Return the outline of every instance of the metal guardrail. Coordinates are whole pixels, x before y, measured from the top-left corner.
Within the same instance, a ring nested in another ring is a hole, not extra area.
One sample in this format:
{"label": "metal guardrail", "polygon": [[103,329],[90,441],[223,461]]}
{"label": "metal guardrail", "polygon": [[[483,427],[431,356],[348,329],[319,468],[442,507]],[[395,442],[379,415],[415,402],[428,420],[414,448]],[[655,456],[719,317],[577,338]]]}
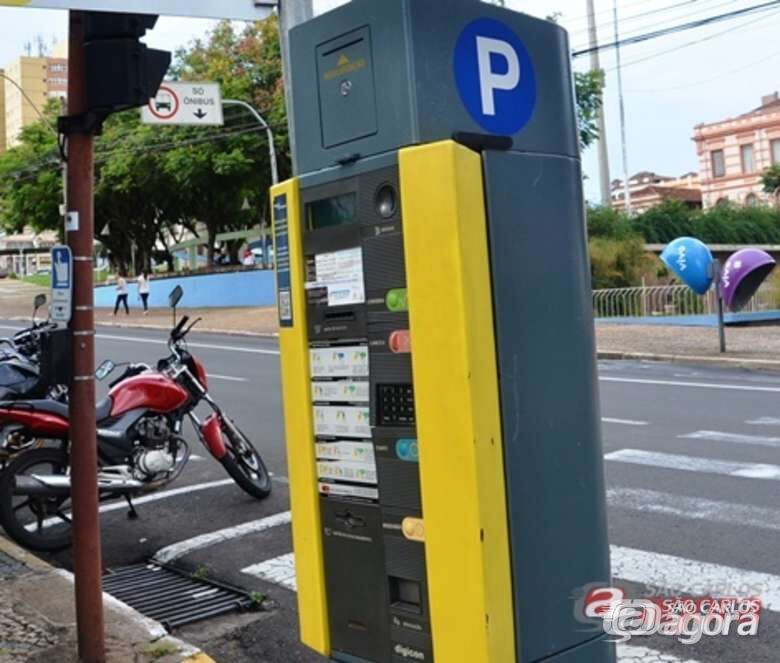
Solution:
{"label": "metal guardrail", "polygon": [[[597,290],[593,292],[593,304],[595,318],[669,316],[714,314],[718,311],[714,290],[702,296],[696,294],[686,286],[676,285],[611,289]],[[763,285],[742,312],[748,313],[780,309],[780,290],[771,282]]]}

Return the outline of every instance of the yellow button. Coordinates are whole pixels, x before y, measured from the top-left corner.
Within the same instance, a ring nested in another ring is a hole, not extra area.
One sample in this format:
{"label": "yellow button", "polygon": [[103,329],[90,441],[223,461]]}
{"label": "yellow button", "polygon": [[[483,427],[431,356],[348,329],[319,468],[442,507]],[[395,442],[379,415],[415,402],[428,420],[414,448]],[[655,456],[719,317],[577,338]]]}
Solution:
{"label": "yellow button", "polygon": [[403,520],[402,525],[402,531],[405,537],[409,540],[421,542],[425,541],[425,527],[422,519],[408,517]]}

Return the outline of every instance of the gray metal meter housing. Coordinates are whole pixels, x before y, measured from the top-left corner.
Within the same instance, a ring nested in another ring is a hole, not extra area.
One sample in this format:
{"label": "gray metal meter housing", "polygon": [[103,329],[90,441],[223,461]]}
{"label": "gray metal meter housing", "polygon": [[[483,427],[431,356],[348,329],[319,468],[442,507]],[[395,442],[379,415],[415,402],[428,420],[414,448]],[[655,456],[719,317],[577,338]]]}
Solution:
{"label": "gray metal meter housing", "polygon": [[[455,79],[453,48],[465,23],[474,17],[474,0],[355,0],[290,31],[296,141],[296,174],[308,173],[407,146],[452,138],[455,132],[485,133],[462,105]],[[552,23],[485,4],[479,10],[481,16],[498,18],[521,34],[540,81],[535,111],[528,125],[512,137],[515,150],[579,157],[578,131],[572,102],[569,46],[566,31]]]}

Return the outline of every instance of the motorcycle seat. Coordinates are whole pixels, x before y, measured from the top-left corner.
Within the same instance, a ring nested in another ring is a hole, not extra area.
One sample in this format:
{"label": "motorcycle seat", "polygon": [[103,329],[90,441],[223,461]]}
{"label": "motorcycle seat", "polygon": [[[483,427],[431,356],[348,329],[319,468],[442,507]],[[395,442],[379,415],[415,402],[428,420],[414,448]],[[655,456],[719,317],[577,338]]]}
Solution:
{"label": "motorcycle seat", "polygon": [[[21,410],[25,409],[52,414],[68,419],[69,415],[69,408],[67,404],[52,400],[25,400],[23,401],[14,401],[0,402],[0,408],[4,408]],[[111,397],[107,397],[96,404],[96,419],[98,422],[108,418],[112,407]]]}
{"label": "motorcycle seat", "polygon": [[107,397],[99,401],[96,405],[96,421],[100,422],[108,418],[110,414],[113,404],[111,398],[107,396]]}
{"label": "motorcycle seat", "polygon": [[51,414],[67,419],[68,417],[68,405],[54,400],[18,400],[16,401],[8,401],[0,403],[0,407],[17,410],[29,410]]}

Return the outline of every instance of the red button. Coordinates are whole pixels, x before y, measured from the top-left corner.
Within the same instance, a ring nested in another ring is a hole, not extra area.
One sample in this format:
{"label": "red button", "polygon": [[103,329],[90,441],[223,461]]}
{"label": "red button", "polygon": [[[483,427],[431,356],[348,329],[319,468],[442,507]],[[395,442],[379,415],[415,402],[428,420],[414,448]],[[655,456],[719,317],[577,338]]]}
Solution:
{"label": "red button", "polygon": [[388,341],[388,345],[391,351],[396,354],[411,353],[411,338],[409,330],[398,330],[391,334]]}

